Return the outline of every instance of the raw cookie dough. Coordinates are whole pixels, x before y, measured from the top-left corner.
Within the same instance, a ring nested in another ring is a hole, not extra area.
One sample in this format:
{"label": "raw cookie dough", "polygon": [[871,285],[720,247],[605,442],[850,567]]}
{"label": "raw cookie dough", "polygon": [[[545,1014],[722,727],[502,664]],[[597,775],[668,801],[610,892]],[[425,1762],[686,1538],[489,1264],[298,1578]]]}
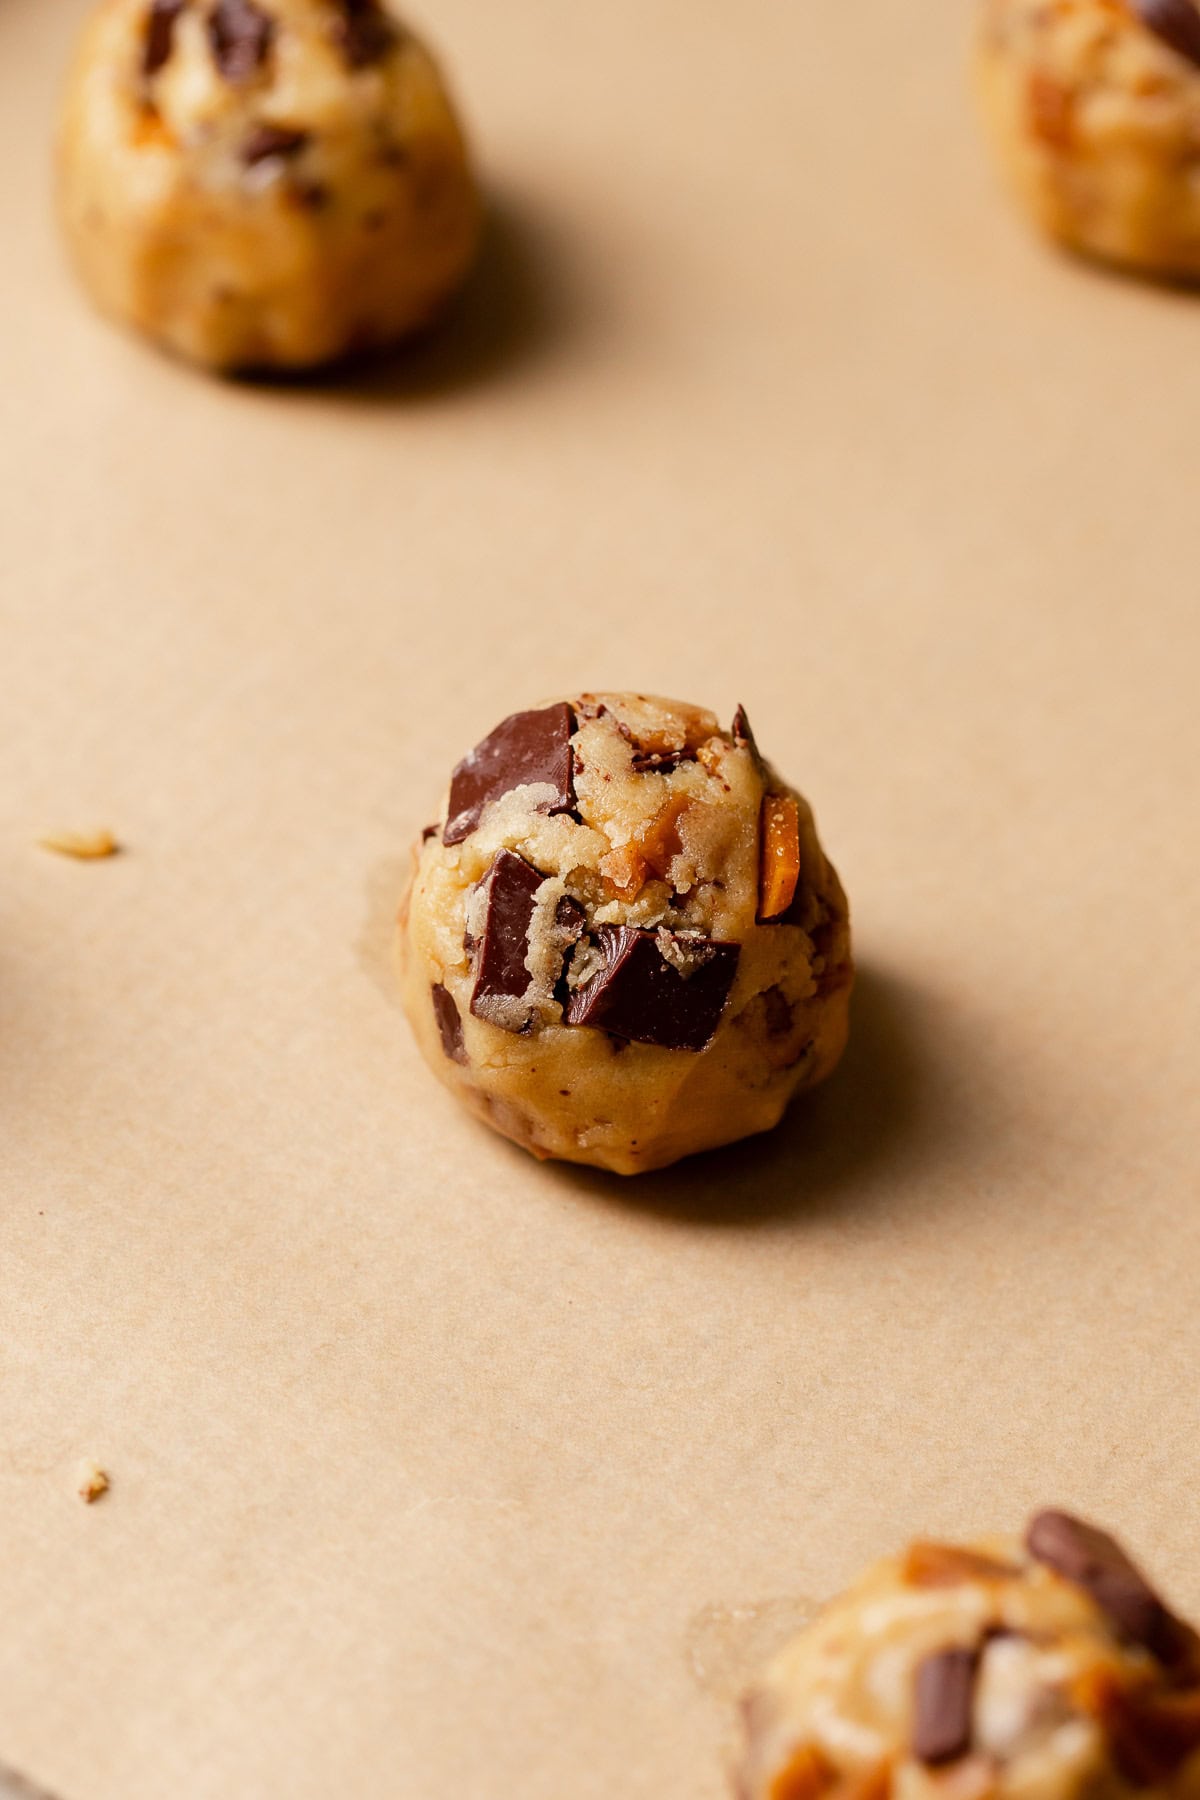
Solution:
{"label": "raw cookie dough", "polygon": [[1036,1515],[1023,1538],[998,1537],[964,1548],[926,1542],[873,1566],[775,1659],[745,1705],[746,1747],[738,1791],[742,1800],[964,1800],[1194,1800],[1200,1793],[1200,1639],[1166,1607],[1111,1537],[1066,1513],[1048,1511]]}
{"label": "raw cookie dough", "polygon": [[810,808],[760,756],[743,711],[725,732],[712,714],[689,705],[634,694],[587,694],[505,719],[455,770],[441,824],[426,831],[401,916],[401,964],[406,1008],[419,1045],[435,1072],[481,1119],[532,1152],[633,1174],[776,1125],[792,1095],[829,1075],[845,1046],[852,971],[846,897],[819,844]]}
{"label": "raw cookie dough", "polygon": [[1200,278],[1200,12],[1193,0],[984,0],[978,57],[979,86],[984,116],[1012,185],[1037,222],[1057,240],[1095,257],[1157,276],[1190,280]]}
{"label": "raw cookie dough", "polygon": [[462,136],[437,68],[425,49],[379,0],[104,0],[85,28],[65,97],[60,144],[60,206],[67,236],[84,282],[103,310],[187,358],[219,370],[300,369],[391,344],[430,319],[464,275],[474,253],[480,212]]}

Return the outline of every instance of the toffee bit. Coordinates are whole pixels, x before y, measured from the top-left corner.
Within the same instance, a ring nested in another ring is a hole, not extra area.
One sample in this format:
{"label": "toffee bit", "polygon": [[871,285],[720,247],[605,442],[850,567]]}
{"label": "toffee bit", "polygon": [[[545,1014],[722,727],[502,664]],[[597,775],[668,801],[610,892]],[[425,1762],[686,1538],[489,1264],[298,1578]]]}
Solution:
{"label": "toffee bit", "polygon": [[919,1541],[911,1545],[905,1559],[903,1577],[906,1582],[916,1587],[939,1588],[958,1586],[977,1581],[987,1582],[1012,1579],[1018,1572],[1015,1566],[984,1554],[957,1546],[935,1542]]}
{"label": "toffee bit", "polygon": [[81,861],[90,861],[108,859],[120,853],[121,846],[111,832],[105,829],[91,832],[55,832],[46,834],[38,839],[40,847],[59,855]]}
{"label": "toffee bit", "polygon": [[760,873],[758,923],[769,922],[786,913],[794,899],[800,871],[799,815],[796,800],[789,795],[769,794],[764,797],[761,810]]}

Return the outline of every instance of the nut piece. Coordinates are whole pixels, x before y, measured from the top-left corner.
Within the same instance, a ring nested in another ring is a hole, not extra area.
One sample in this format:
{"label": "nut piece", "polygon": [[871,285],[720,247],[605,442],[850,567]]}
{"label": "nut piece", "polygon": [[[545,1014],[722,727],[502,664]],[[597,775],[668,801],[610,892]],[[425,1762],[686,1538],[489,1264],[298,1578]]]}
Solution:
{"label": "nut piece", "polygon": [[764,922],[776,918],[787,910],[794,898],[800,870],[799,819],[796,799],[786,795],[768,794],[763,799],[761,822],[761,843],[759,921]]}
{"label": "nut piece", "polygon": [[65,831],[48,833],[38,839],[40,847],[63,856],[86,861],[107,859],[120,853],[121,846],[108,829],[82,833]]}
{"label": "nut piece", "polygon": [[85,1459],[79,1464],[77,1472],[78,1490],[79,1496],[87,1504],[92,1504],[109,1490],[110,1482],[108,1475],[95,1459]]}

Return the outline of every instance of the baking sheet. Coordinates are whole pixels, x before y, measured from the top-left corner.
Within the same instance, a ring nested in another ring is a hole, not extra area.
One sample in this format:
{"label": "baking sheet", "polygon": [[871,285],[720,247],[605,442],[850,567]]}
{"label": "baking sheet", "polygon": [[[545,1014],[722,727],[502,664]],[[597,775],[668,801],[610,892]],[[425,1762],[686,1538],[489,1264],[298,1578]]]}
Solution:
{"label": "baking sheet", "polygon": [[[496,201],[487,265],[452,330],[378,375],[290,390],[212,385],[94,321],[64,272],[49,212],[45,141],[76,0],[2,0],[0,78],[5,273],[0,281],[0,602],[6,669],[0,796],[0,1759],[64,1800],[317,1798],[718,1800],[732,1696],[755,1660],[866,1559],[907,1536],[1017,1525],[1036,1501],[1078,1505],[1124,1533],[1183,1606],[1200,1607],[1196,1544],[1197,706],[1195,423],[1200,413],[1200,302],[1094,274],[1035,245],[997,191],[969,115],[963,10],[929,1],[856,7],[441,0],[422,20],[452,67]],[[809,794],[852,899],[862,973],[845,1068],[771,1139],[632,1184],[534,1163],[462,1118],[419,1065],[387,979],[387,937],[407,848],[454,760],[507,710],[552,691],[628,685],[750,710],[760,742]],[[39,831],[103,824],[128,846],[113,862],[80,866],[36,848]],[[73,1472],[90,1455],[111,1473],[111,1492],[85,1508]]]}

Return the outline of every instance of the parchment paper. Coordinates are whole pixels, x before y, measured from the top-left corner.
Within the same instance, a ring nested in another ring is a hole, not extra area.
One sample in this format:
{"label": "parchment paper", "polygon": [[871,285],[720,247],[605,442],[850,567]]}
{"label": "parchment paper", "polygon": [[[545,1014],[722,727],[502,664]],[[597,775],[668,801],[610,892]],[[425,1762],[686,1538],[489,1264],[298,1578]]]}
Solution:
{"label": "parchment paper", "polygon": [[[978,144],[965,86],[966,10],[948,5],[431,0],[420,19],[452,67],[496,201],[486,268],[450,331],[381,374],[297,389],[221,386],[172,365],[94,319],[64,271],[49,209],[48,134],[77,0],[0,0],[1,713],[0,793],[0,1760],[63,1800],[719,1800],[731,1698],[755,1660],[868,1559],[911,1535],[1017,1526],[1037,1501],[1079,1506],[1124,1534],[1183,1607],[1200,1608],[1197,1526],[1197,521],[1200,301],[1095,274],[1040,247],[1010,212]],[[853,1046],[840,1076],[771,1139],[631,1185],[532,1162],[461,1117],[419,1064],[387,980],[387,941],[406,851],[455,759],[507,711],[556,690],[609,684],[747,706],[762,744],[809,794],[852,897],[861,970]],[[36,848],[39,831],[100,825],[128,847],[110,863],[74,864]],[[79,1458],[98,1458],[112,1490],[91,1508],[74,1491]]]}

